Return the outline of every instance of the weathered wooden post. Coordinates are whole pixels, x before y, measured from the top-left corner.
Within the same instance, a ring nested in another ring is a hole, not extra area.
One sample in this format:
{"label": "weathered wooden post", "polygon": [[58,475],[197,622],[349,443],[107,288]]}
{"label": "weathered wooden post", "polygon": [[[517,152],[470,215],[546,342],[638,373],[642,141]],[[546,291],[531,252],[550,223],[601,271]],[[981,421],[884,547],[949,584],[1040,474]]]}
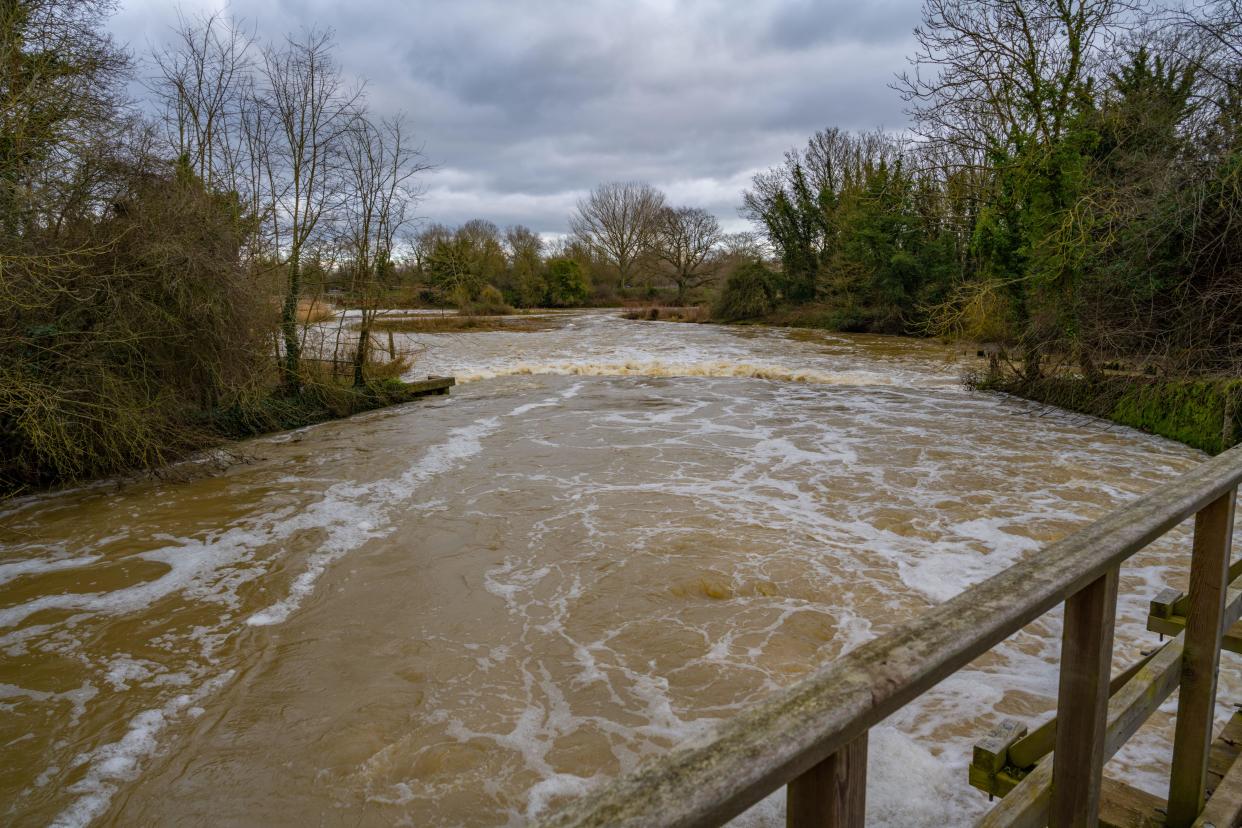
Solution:
{"label": "weathered wooden post", "polygon": [[787,787],[787,828],[863,828],[865,821],[865,802],[867,767],[867,733],[865,732],[789,783]]}
{"label": "weathered wooden post", "polygon": [[1105,734],[1111,675],[1111,665],[1119,572],[1115,566],[1066,600],[1061,658],[1050,816],[1050,826],[1097,826],[1103,765],[1105,758]]}
{"label": "weathered wooden post", "polygon": [[1206,506],[1196,514],[1184,648],[1168,802],[1167,825],[1171,828],[1185,828],[1195,821],[1204,804],[1207,765],[1213,730],[1217,677],[1234,518],[1235,488]]}

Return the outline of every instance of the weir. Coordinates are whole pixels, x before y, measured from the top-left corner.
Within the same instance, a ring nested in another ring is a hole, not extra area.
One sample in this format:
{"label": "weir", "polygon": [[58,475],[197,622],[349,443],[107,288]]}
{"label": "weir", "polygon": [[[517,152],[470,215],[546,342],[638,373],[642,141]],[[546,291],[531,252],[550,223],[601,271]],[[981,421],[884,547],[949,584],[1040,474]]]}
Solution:
{"label": "weir", "polygon": [[[1065,604],[1056,717],[1028,734],[1023,724],[1007,720],[975,748],[970,783],[1003,799],[978,824],[982,826],[1168,825],[1174,828],[1234,826],[1242,819],[1242,763],[1236,763],[1235,736],[1242,736],[1242,718],[1236,716],[1213,746],[1219,652],[1242,643],[1242,585],[1242,565],[1230,566],[1235,503],[1242,476],[1242,445],[1205,462],[1182,477],[1119,508],[1098,521],[847,654],[721,726],[710,743],[675,751],[572,803],[543,822],[549,828],[608,826],[702,826],[722,824],[787,784],[787,826],[864,826],[868,730],[1059,604]],[[1153,601],[1148,628],[1174,637],[1115,678],[1110,675],[1120,564],[1192,515],[1195,519],[1188,595],[1162,593]],[[1167,801],[1104,778],[1103,765],[1175,689],[1180,690]]]}

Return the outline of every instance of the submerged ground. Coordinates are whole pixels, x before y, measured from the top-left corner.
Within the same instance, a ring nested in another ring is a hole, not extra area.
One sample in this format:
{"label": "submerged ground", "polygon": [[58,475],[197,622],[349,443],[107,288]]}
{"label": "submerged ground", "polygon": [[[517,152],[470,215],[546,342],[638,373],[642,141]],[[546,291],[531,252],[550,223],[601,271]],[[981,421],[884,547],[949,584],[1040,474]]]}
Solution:
{"label": "submerged ground", "polygon": [[[1202,455],[1166,440],[960,387],[953,353],[930,342],[626,321],[604,312],[556,315],[549,331],[409,335],[422,350],[415,374],[455,373],[462,382],[451,395],[243,444],[250,463],[180,482],[100,485],[8,503],[0,512],[0,821],[17,825],[152,824],[515,825],[677,743],[709,734],[715,723],[841,653],[1199,462]],[[956,824],[988,803],[965,783],[970,744],[1002,716],[1035,720],[1054,705],[1059,616],[1040,621],[876,730],[872,739],[868,822],[880,825]],[[1182,586],[1188,545],[1184,530],[1137,557],[1123,572],[1117,664],[1155,642],[1142,628],[1147,599],[1165,585]],[[1158,716],[1109,767],[1160,794],[1168,714]],[[746,824],[783,824],[779,794],[741,819]],[[1233,658],[1222,667],[1222,710],[1242,686]]]}

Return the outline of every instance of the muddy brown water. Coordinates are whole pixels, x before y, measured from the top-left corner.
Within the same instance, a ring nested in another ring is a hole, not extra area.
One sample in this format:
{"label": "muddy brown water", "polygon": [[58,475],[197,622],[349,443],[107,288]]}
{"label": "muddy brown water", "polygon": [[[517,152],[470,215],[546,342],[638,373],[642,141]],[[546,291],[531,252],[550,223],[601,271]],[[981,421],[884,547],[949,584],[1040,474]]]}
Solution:
{"label": "muddy brown water", "polygon": [[[958,377],[974,362],[932,342],[631,321],[596,312],[557,315],[550,331],[409,336],[421,353],[415,373],[454,373],[464,382],[446,396],[243,444],[249,462],[175,481],[107,482],[0,506],[0,822],[16,825],[518,825],[673,746],[709,735],[717,723],[836,656],[1197,464],[1202,455],[1166,440],[962,387]],[[988,804],[965,780],[970,744],[1003,716],[1035,721],[1054,706],[1060,616],[1053,612],[873,731],[868,816],[874,825],[960,824]],[[1162,587],[1185,582],[1186,529],[1137,556],[1123,572],[1117,665],[1156,640],[1142,629],[1146,600]],[[1163,794],[1169,704],[1110,765],[1110,771]],[[780,793],[738,819],[740,824],[782,825]],[[1222,714],[1242,682],[1229,656],[1222,672]]]}

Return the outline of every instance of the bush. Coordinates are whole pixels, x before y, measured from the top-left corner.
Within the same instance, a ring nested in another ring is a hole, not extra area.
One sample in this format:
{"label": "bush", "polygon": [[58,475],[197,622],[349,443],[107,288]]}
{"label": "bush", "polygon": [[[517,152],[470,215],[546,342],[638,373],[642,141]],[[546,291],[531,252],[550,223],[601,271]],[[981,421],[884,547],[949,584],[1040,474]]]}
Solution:
{"label": "bush", "polygon": [[735,321],[763,317],[774,310],[774,273],[760,261],[752,261],[738,267],[727,279],[719,297],[712,310],[713,316],[724,321]]}
{"label": "bush", "polygon": [[572,259],[560,258],[548,260],[546,268],[545,279],[547,286],[546,303],[552,307],[569,307],[581,305],[590,296],[590,285],[578,262]]}
{"label": "bush", "polygon": [[487,285],[480,290],[477,298],[471,299],[465,288],[461,287],[454,291],[454,302],[460,314],[469,316],[480,315],[489,316],[513,314],[514,308],[506,303],[500,290],[491,285]]}
{"label": "bush", "polygon": [[546,305],[548,288],[545,278],[541,273],[530,271],[522,275],[517,286],[517,295],[518,301],[523,307],[534,308]]}
{"label": "bush", "polygon": [[173,173],[155,168],[129,170],[108,214],[74,220],[56,236],[29,233],[0,255],[0,267],[13,274],[0,298],[0,489],[9,492],[158,465],[212,440],[201,428],[200,411],[226,405],[272,378],[265,336],[274,328],[275,310],[260,283],[240,266],[238,252],[244,230],[235,199],[209,193],[183,163]]}

